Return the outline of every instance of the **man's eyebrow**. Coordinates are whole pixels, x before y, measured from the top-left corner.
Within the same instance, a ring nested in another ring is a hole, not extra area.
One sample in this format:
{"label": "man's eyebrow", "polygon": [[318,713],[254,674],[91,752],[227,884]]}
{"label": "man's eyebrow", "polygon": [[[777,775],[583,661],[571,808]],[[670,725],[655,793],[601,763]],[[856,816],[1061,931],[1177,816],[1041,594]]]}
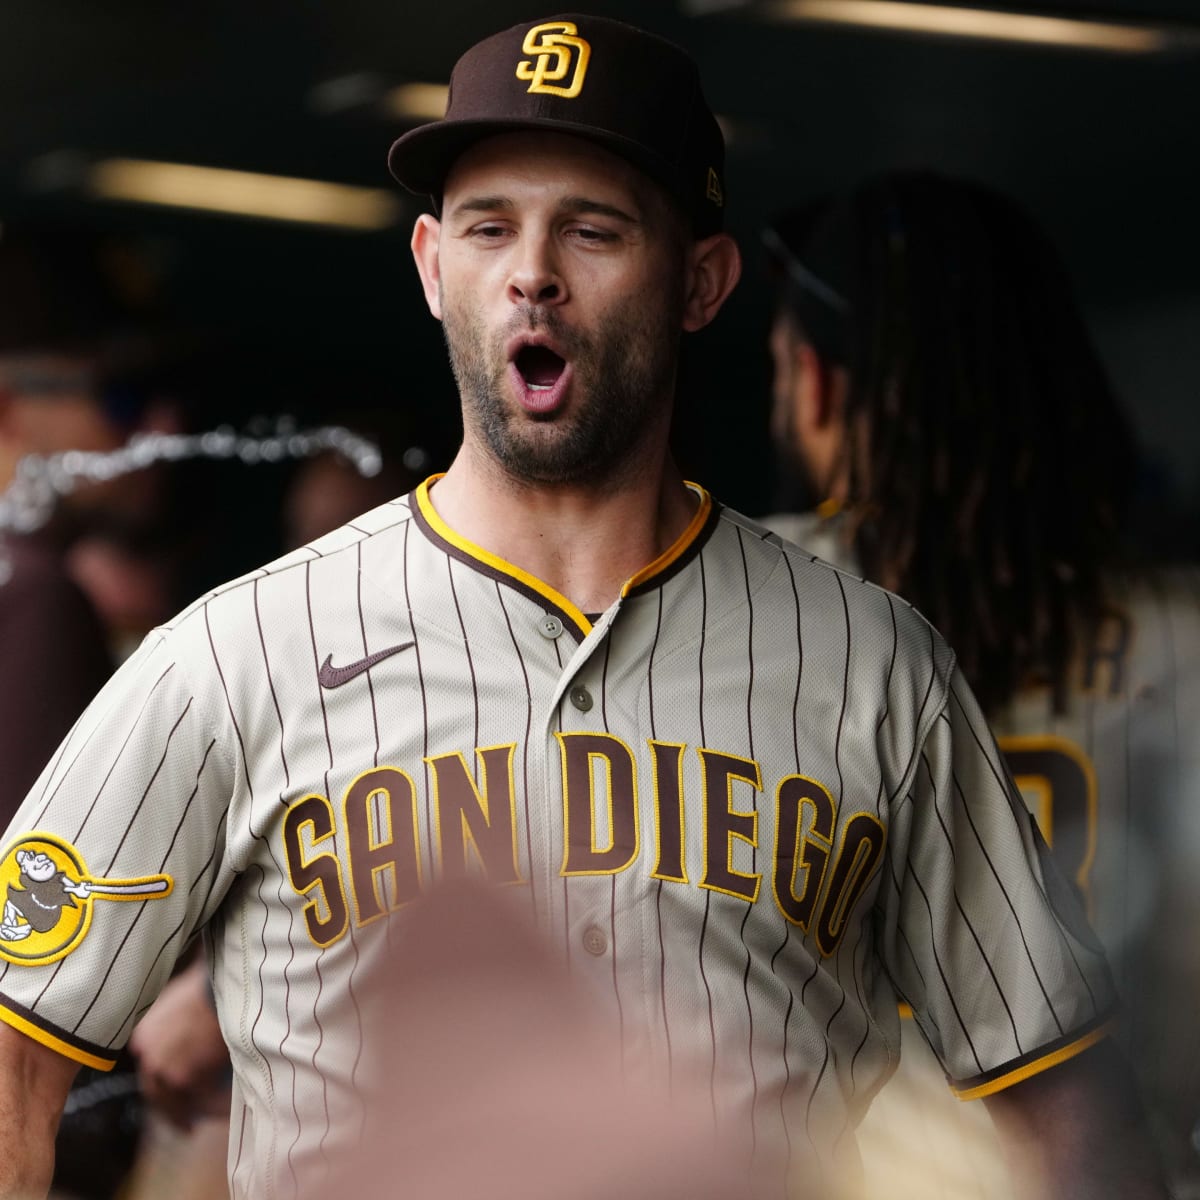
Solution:
{"label": "man's eyebrow", "polygon": [[[558,211],[563,214],[605,216],[632,225],[640,225],[644,223],[642,218],[638,213],[582,195],[571,195],[563,198],[558,205]],[[511,212],[515,207],[513,199],[502,194],[470,196],[452,206],[446,213],[450,217],[480,213]]]}
{"label": "man's eyebrow", "polygon": [[453,206],[449,215],[456,215],[460,213],[474,213],[504,211],[510,210],[514,207],[513,202],[510,198],[498,194],[489,195],[472,196]]}
{"label": "man's eyebrow", "polygon": [[584,196],[567,196],[559,205],[559,212],[577,214],[590,214],[609,217],[630,224],[639,225],[643,223],[641,216],[610,204]]}

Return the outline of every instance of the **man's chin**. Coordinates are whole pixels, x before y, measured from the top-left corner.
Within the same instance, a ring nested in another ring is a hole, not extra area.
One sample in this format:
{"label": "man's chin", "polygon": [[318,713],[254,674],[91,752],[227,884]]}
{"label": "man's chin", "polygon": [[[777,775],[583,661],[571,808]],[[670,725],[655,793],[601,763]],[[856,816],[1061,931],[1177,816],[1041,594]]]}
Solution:
{"label": "man's chin", "polygon": [[512,479],[533,486],[585,485],[608,476],[609,456],[593,446],[584,445],[571,436],[573,432],[563,420],[545,419],[528,423],[518,433],[510,425],[501,433],[494,432],[487,440],[492,456]]}
{"label": "man's chin", "polygon": [[518,483],[539,487],[560,487],[568,485],[586,485],[599,475],[593,462],[578,463],[573,460],[562,460],[536,454],[507,452],[494,455],[505,474]]}

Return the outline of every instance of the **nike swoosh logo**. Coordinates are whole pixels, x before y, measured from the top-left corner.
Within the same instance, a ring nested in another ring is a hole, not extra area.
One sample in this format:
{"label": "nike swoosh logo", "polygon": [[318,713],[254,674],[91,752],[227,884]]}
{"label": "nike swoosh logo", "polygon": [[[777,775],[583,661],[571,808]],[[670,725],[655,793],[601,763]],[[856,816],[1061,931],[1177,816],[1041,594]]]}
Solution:
{"label": "nike swoosh logo", "polygon": [[373,653],[359,660],[343,666],[332,666],[332,654],[328,655],[319,668],[318,679],[321,686],[328,689],[337,688],[366,672],[373,666],[397,653],[413,646],[415,642],[409,641]]}

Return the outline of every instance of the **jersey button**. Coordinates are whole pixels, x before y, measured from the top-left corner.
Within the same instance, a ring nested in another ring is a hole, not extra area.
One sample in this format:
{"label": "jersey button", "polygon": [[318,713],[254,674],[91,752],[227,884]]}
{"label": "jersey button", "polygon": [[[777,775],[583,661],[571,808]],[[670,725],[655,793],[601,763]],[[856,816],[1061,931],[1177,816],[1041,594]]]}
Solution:
{"label": "jersey button", "polygon": [[585,932],[582,940],[585,950],[590,954],[598,957],[604,955],[608,947],[608,939],[602,930],[594,926],[588,928]]}
{"label": "jersey button", "polygon": [[556,639],[563,633],[564,627],[561,620],[557,617],[551,614],[546,614],[538,624],[538,631],[547,639]]}
{"label": "jersey button", "polygon": [[576,686],[570,690],[570,699],[572,704],[581,712],[588,712],[593,706],[593,700],[588,690],[582,686]]}

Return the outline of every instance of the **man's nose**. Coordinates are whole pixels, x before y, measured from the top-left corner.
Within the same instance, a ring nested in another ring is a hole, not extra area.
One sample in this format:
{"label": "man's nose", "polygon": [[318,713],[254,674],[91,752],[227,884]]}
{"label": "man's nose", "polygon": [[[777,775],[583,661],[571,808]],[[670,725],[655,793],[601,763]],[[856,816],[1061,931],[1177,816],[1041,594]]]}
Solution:
{"label": "man's nose", "polygon": [[508,292],[510,300],[517,303],[548,304],[562,304],[567,298],[567,285],[561,273],[553,244],[549,238],[531,238],[524,241],[508,280]]}

